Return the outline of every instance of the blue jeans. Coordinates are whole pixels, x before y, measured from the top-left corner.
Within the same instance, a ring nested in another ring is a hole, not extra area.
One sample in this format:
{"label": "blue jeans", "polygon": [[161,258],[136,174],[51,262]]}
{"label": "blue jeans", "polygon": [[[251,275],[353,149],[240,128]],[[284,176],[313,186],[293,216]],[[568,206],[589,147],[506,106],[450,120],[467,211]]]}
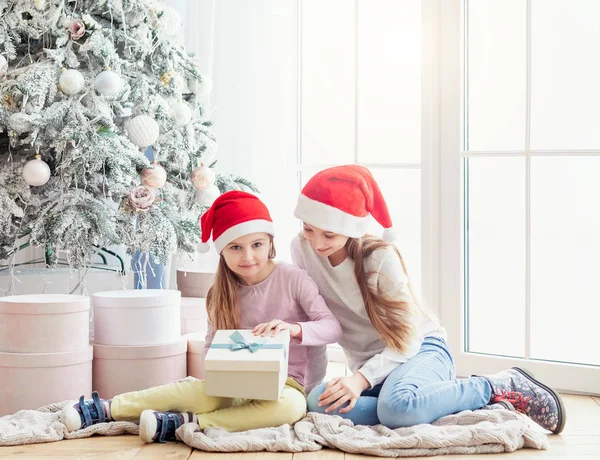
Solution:
{"label": "blue jeans", "polygon": [[[435,337],[426,337],[419,352],[415,356],[392,371],[383,383],[363,392],[352,410],[346,413],[340,413],[336,410],[330,413],[352,420],[355,425],[371,425],[382,424],[390,428],[404,427],[433,422],[443,416],[465,410],[475,410],[489,403],[492,395],[491,386],[484,377],[471,377],[464,379],[456,379],[454,361],[445,340]],[[318,407],[318,399],[325,389],[325,382],[312,389],[307,399],[309,412],[325,413],[326,407]]]}

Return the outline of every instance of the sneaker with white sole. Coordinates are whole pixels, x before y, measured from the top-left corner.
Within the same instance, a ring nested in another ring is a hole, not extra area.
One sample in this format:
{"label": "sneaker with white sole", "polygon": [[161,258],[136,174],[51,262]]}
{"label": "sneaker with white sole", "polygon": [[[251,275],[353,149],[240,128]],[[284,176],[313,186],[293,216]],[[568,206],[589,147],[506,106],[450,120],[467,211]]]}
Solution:
{"label": "sneaker with white sole", "polygon": [[71,403],[64,407],[61,414],[61,421],[67,428],[69,432],[74,431],[100,423],[108,422],[112,421],[110,406],[110,400],[104,400],[100,398],[97,392],[92,392],[92,400],[85,400],[83,395],[79,398],[79,402],[72,404]]}
{"label": "sneaker with white sole", "polygon": [[162,412],[151,410],[144,410],[140,416],[139,434],[143,442],[148,443],[156,442],[161,443],[168,441],[176,441],[175,432],[181,425],[193,422],[197,422],[197,415],[190,413]]}

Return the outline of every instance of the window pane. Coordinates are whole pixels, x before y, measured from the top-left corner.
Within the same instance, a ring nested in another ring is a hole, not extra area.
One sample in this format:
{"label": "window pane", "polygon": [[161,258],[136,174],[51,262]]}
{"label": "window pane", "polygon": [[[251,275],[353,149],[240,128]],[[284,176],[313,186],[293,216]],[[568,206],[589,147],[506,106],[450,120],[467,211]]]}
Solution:
{"label": "window pane", "polygon": [[521,150],[525,149],[526,107],[526,2],[521,0],[476,0],[468,2],[468,117],[467,122],[468,138],[467,149],[476,151]]}
{"label": "window pane", "polygon": [[420,163],[421,122],[421,0],[358,0],[358,147],[359,161],[366,163]]}
{"label": "window pane", "polygon": [[600,319],[598,288],[600,277],[600,237],[600,210],[598,206],[600,157],[547,157],[543,158],[533,157],[531,171],[531,325],[531,353],[533,358],[600,365],[598,346],[592,344],[597,336]]}
{"label": "window pane", "polygon": [[600,84],[600,3],[596,0],[532,0],[531,98],[531,149],[600,149]]}
{"label": "window pane", "polygon": [[[388,206],[394,227],[397,231],[398,237],[396,244],[402,255],[407,267],[415,292],[421,292],[421,176],[421,170],[399,169],[378,169],[372,168],[372,172],[381,189]],[[315,168],[303,168],[302,177],[302,188],[320,169]],[[380,236],[384,233],[382,227],[374,221],[368,229],[369,233]]]}
{"label": "window pane", "polygon": [[302,31],[301,114],[302,124],[301,135],[303,164],[340,164],[354,162],[355,88],[355,13],[354,2],[343,0],[302,0]]}
{"label": "window pane", "polygon": [[525,350],[525,238],[526,234],[525,211],[525,159],[517,157],[495,158],[468,158],[468,213],[467,217],[468,255],[467,259],[468,299],[468,351],[523,357]]}

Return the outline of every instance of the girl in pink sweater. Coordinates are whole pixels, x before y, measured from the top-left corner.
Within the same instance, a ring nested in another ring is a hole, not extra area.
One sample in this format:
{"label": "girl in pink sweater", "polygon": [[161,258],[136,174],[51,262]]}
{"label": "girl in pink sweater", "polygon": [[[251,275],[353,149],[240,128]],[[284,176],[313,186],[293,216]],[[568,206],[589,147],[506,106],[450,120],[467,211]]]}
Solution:
{"label": "girl in pink sweater", "polygon": [[67,405],[60,418],[70,431],[113,420],[140,420],[140,435],[145,442],[162,442],[175,439],[175,430],[184,423],[197,422],[200,428],[220,427],[232,432],[295,423],[306,414],[306,400],[303,385],[307,365],[306,346],[322,345],[336,342],[341,336],[341,326],[326,306],[315,284],[305,271],[288,264],[274,262],[275,253],[273,224],[266,206],[254,195],[239,191],[232,191],[221,195],[201,218],[202,240],[205,246],[211,236],[214,245],[221,256],[214,283],[207,296],[209,331],[206,339],[207,349],[217,329],[253,329],[255,335],[266,336],[287,329],[290,335],[288,379],[279,401],[244,401],[206,395],[203,380],[179,382],[116,396],[110,401],[100,399],[97,393],[93,393],[92,400],[84,400],[82,395],[78,403]]}

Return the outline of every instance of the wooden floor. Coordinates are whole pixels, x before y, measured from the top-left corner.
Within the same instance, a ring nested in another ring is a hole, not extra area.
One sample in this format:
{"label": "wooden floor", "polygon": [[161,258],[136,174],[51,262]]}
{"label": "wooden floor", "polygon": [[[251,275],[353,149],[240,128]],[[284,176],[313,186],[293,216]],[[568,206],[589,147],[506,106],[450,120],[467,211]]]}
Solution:
{"label": "wooden floor", "polygon": [[[62,441],[51,443],[12,447],[0,447],[0,458],[16,457],[33,460],[42,458],[63,459],[104,459],[127,460],[132,459],[189,460],[317,460],[364,460],[376,457],[348,454],[335,450],[326,449],[313,453],[268,453],[264,452],[220,454],[197,451],[182,443],[152,444],[143,444],[137,436],[121,436],[109,437],[95,436],[87,439]],[[587,396],[562,395],[567,408],[568,420],[566,428],[560,436],[549,436],[550,449],[546,451],[523,449],[511,454],[443,456],[444,459],[460,459],[467,460],[507,458],[516,459],[543,458],[554,459],[560,458],[596,460],[600,459],[600,398]],[[332,363],[329,368],[328,377],[343,375],[347,372],[343,366]],[[423,459],[432,457],[417,457]]]}

